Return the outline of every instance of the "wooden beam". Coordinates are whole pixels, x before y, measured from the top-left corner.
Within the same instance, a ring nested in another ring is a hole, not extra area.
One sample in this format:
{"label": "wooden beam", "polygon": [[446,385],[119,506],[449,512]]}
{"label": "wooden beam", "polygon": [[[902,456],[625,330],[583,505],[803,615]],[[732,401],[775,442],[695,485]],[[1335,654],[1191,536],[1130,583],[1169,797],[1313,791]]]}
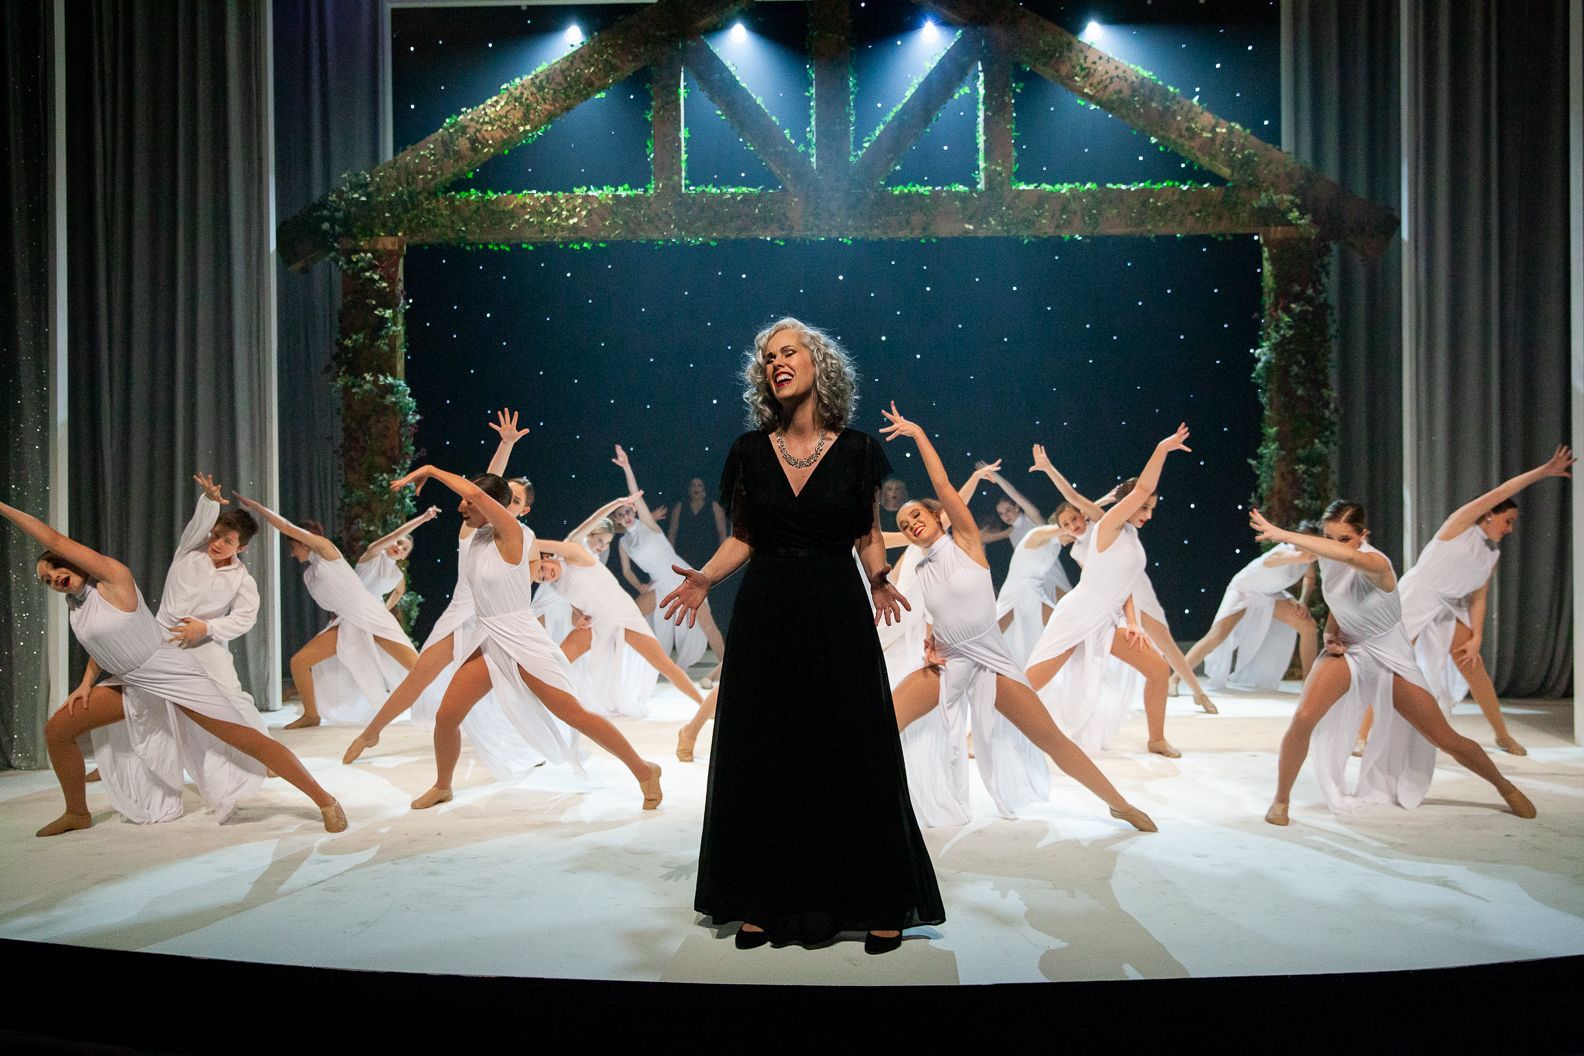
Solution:
{"label": "wooden beam", "polygon": [[683,151],[682,61],[680,46],[672,46],[651,67],[652,186],[656,195],[667,196],[681,194],[684,186]]}
{"label": "wooden beam", "polygon": [[1237,184],[1296,198],[1326,241],[1343,241],[1370,260],[1378,257],[1391,243],[1399,222],[1394,214],[1350,192],[1243,129],[1072,36],[1057,25],[1007,0],[914,0],[955,22],[982,26],[999,47],[1036,72],[1065,87],[1203,167]]}
{"label": "wooden beam", "polygon": [[500,245],[573,242],[640,241],[667,242],[691,238],[744,239],[1020,237],[1025,238],[1159,234],[1216,235],[1255,233],[1287,224],[1287,216],[1258,190],[1224,187],[1106,188],[1088,186],[1068,189],[1014,188],[1003,191],[894,191],[849,195],[820,210],[809,210],[790,192],[726,193],[691,192],[669,201],[653,195],[522,194],[516,195],[442,195],[420,206],[403,233],[410,243]]}
{"label": "wooden beam", "polygon": [[853,169],[853,187],[867,190],[881,185],[901,160],[906,151],[916,143],[973,69],[980,56],[980,33],[967,27],[938,59],[860,155]]}
{"label": "wooden beam", "polygon": [[814,161],[823,188],[846,188],[851,164],[853,117],[851,72],[852,56],[851,14],[849,0],[809,0],[809,48],[813,79]]}
{"label": "wooden beam", "polygon": [[279,226],[278,242],[282,256],[293,269],[300,270],[328,253],[339,238],[399,230],[402,217],[425,197],[506,150],[529,139],[556,118],[652,62],[678,42],[714,28],[731,13],[748,5],[752,0],[659,0],[590,38],[587,43],[553,63],[504,87],[498,95],[458,115],[454,121],[377,167],[350,179],[340,192],[327,195]]}
{"label": "wooden beam", "polygon": [[981,68],[981,98],[979,135],[981,151],[980,186],[987,190],[1000,190],[1012,187],[1015,167],[1012,74],[1012,62],[990,37],[985,37],[982,49]]}
{"label": "wooden beam", "polygon": [[683,57],[685,67],[746,143],[776,176],[784,187],[800,195],[809,194],[817,180],[814,169],[772,117],[704,40],[696,39],[684,44]]}

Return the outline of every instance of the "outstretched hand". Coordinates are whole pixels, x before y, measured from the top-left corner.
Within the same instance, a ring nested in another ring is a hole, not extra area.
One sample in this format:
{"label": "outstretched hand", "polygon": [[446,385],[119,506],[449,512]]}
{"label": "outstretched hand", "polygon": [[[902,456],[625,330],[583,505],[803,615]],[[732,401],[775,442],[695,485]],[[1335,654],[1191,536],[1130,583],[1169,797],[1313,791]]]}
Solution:
{"label": "outstretched hand", "polygon": [[663,521],[666,517],[669,511],[669,506],[662,505],[662,506],[651,508],[650,515],[653,520],[658,523]]}
{"label": "outstretched hand", "polygon": [[441,512],[439,506],[432,506],[424,511],[423,518],[427,521],[432,520],[438,516]]}
{"label": "outstretched hand", "polygon": [[711,586],[710,581],[699,571],[686,567],[673,565],[673,571],[684,577],[685,581],[658,602],[666,621],[680,624],[685,614],[688,628],[695,626],[697,612],[704,604]]}
{"label": "outstretched hand", "polygon": [[1570,477],[1572,467],[1577,460],[1568,445],[1559,445],[1551,457],[1543,466],[1547,476]]}
{"label": "outstretched hand", "polygon": [[1192,450],[1186,443],[1190,435],[1189,430],[1185,423],[1181,423],[1173,434],[1159,442],[1158,447],[1168,452],[1175,451],[1183,451],[1187,452]]}
{"label": "outstretched hand", "polygon": [[975,462],[974,475],[982,479],[995,480],[999,473],[1003,460],[998,458],[992,462],[981,460]]}
{"label": "outstretched hand", "polygon": [[246,496],[238,491],[233,490],[233,494],[237,500],[240,506],[251,511],[257,511],[261,509],[261,504],[257,501]]}
{"label": "outstretched hand", "polygon": [[924,432],[918,424],[905,418],[897,408],[893,400],[888,411],[882,407],[882,415],[888,420],[888,424],[879,430],[888,442],[902,436],[917,440],[924,437]]}
{"label": "outstretched hand", "polygon": [[1054,470],[1054,465],[1048,456],[1044,445],[1035,443],[1032,447],[1032,457],[1033,463],[1028,472],[1040,472]]}
{"label": "outstretched hand", "polygon": [[1462,645],[1453,647],[1452,654],[1455,663],[1459,668],[1468,669],[1480,660],[1482,643],[1481,639],[1470,636]]}
{"label": "outstretched hand", "polygon": [[1249,526],[1256,534],[1256,541],[1263,542],[1277,542],[1281,541],[1278,537],[1282,531],[1266,519],[1258,509],[1251,507],[1249,514]]}
{"label": "outstretched hand", "polygon": [[390,482],[390,491],[398,491],[412,483],[415,488],[415,495],[421,492],[423,485],[429,477],[432,466],[424,465],[416,468],[410,472]]}
{"label": "outstretched hand", "polygon": [[621,445],[618,444],[614,446],[615,456],[612,460],[612,463],[625,470],[630,469],[630,461],[626,453]]}
{"label": "outstretched hand", "polygon": [[199,485],[208,499],[222,505],[229,504],[229,500],[223,497],[222,489],[214,481],[210,474],[198,473],[193,475],[193,480]]}
{"label": "outstretched hand", "polygon": [[883,618],[887,626],[902,622],[904,610],[911,613],[911,606],[907,600],[890,581],[886,580],[879,585],[871,587],[871,597],[875,610],[875,624],[878,626]]}
{"label": "outstretched hand", "polygon": [[489,424],[491,429],[495,430],[501,437],[502,442],[512,444],[531,431],[526,427],[518,429],[518,412],[504,409],[497,412],[497,420]]}

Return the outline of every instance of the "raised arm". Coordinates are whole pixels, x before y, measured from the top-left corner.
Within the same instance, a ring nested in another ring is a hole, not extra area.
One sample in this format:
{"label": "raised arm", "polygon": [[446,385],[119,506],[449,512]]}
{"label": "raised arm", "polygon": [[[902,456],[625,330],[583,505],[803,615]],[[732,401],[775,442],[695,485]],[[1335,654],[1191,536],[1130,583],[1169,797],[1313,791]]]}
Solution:
{"label": "raised arm", "polygon": [[1088,521],[1095,522],[1100,520],[1104,512],[1101,505],[1088,499],[1077,491],[1067,478],[1058,471],[1048,457],[1043,445],[1035,444],[1032,449],[1034,463],[1029,472],[1043,472],[1051,480],[1065,500],[1080,511]]}
{"label": "raised arm", "polygon": [[136,586],[129,569],[120,562],[73,540],[34,516],[0,501],[0,513],[44,548],[79,568],[109,588],[110,595],[106,597],[124,611],[132,611],[136,606]]}
{"label": "raised arm", "polygon": [[192,478],[200,487],[201,493],[196,503],[193,515],[181,535],[176,552],[178,556],[189,551],[203,549],[208,546],[211,532],[220,512],[219,507],[228,503],[219,487],[208,474],[198,473]]}
{"label": "raised arm", "polygon": [[1336,561],[1358,569],[1377,586],[1386,591],[1395,590],[1396,581],[1389,560],[1379,551],[1366,552],[1328,538],[1280,529],[1271,523],[1256,509],[1250,509],[1250,526],[1256,533],[1256,540],[1289,544],[1309,552],[1318,557]]}
{"label": "raised arm", "polygon": [[648,527],[657,532],[661,531],[658,522],[645,501],[635,479],[635,475],[628,456],[621,445],[615,445],[615,456],[611,461],[622,469],[629,492],[640,496],[634,506],[640,520]]}
{"label": "raised arm", "polygon": [[1148,499],[1155,493],[1167,455],[1174,451],[1191,451],[1186,442],[1190,434],[1186,424],[1180,424],[1174,434],[1160,441],[1141,472],[1134,488],[1103,514],[1096,528],[1095,546],[1102,551],[1114,540],[1124,524],[1133,517]]}
{"label": "raised arm", "polygon": [[1510,479],[1455,511],[1443,524],[1436,537],[1441,540],[1450,540],[1478,523],[1493,506],[1514,496],[1529,486],[1548,477],[1570,477],[1572,466],[1576,460],[1567,445],[1559,445],[1549,460],[1541,465]]}
{"label": "raised arm", "polygon": [[406,578],[403,576],[385,599],[385,607],[387,611],[393,611],[400,601],[406,592],[407,588]]}
{"label": "raised arm", "polygon": [[999,459],[992,463],[978,462],[974,470],[957,490],[958,495],[965,504],[971,503],[979,484],[983,481],[991,479],[991,474],[998,469],[1001,463]]}
{"label": "raised arm", "polygon": [[1315,565],[1311,564],[1306,570],[1302,579],[1300,592],[1297,601],[1301,606],[1308,607],[1308,600],[1312,594],[1317,580]]}
{"label": "raised arm", "polygon": [[1021,545],[1028,549],[1042,549],[1054,542],[1058,542],[1064,533],[1060,527],[1055,525],[1042,525],[1030,530],[1025,536]]}
{"label": "raised arm", "polygon": [[1045,520],[1044,514],[1004,477],[999,471],[1001,460],[997,459],[994,464],[976,463],[976,468],[983,467],[986,471],[986,479],[997,485],[1027,516],[1037,524]]}
{"label": "raised arm", "polygon": [[358,564],[362,564],[377,558],[384,549],[412,533],[416,528],[438,516],[440,512],[438,507],[432,506],[391,532],[370,544],[359,559]]}
{"label": "raised arm", "polygon": [[261,503],[238,492],[233,492],[239,503],[274,527],[282,534],[304,545],[325,560],[335,560],[341,557],[340,551],[330,539],[307,530],[296,525]]}
{"label": "raised arm", "polygon": [[440,469],[431,465],[425,465],[392,482],[390,488],[394,492],[410,484],[420,491],[425,481],[432,479],[443,485],[465,500],[482,515],[496,533],[496,542],[502,557],[513,565],[522,559],[523,528],[506,508],[466,477]]}
{"label": "raised arm", "polygon": [[592,567],[599,563],[594,554],[581,544],[571,541],[560,542],[544,539],[536,539],[535,546],[539,552],[561,558],[571,564],[583,567]]}
{"label": "raised arm", "polygon": [[934,490],[951,522],[953,539],[961,549],[978,563],[987,567],[979,528],[966,503],[951,484],[945,468],[931,442],[922,427],[902,416],[893,400],[889,410],[881,410],[888,423],[879,430],[889,443],[900,436],[912,439],[917,446]]}
{"label": "raised arm", "polygon": [[505,409],[497,411],[497,420],[488,426],[499,434],[500,440],[487,468],[487,472],[504,477],[515,443],[530,432],[528,428],[518,428],[518,412]]}
{"label": "raised arm", "polygon": [[566,542],[581,545],[582,540],[592,529],[595,524],[623,505],[633,504],[636,509],[636,504],[642,500],[642,492],[635,492],[628,495],[612,500],[598,508],[566,537]]}

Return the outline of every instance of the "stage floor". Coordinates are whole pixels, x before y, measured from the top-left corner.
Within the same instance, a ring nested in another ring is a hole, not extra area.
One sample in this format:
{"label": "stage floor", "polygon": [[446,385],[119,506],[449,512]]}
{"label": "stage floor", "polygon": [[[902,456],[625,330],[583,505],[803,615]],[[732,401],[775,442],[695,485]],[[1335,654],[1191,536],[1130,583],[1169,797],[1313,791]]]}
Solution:
{"label": "stage floor", "polygon": [[[0,772],[1,935],[11,938],[275,963],[419,972],[728,983],[980,983],[1359,971],[1436,967],[1584,953],[1584,749],[1571,745],[1569,702],[1512,703],[1508,721],[1531,755],[1495,758],[1539,807],[1539,819],[1525,822],[1508,813],[1490,788],[1443,757],[1428,800],[1415,812],[1375,806],[1343,819],[1324,812],[1308,769],[1299,779],[1289,829],[1263,824],[1291,696],[1221,695],[1222,715],[1201,716],[1185,697],[1172,701],[1167,734],[1185,754],[1179,761],[1144,754],[1143,714],[1132,716],[1115,751],[1097,757],[1111,779],[1162,826],[1159,834],[1135,834],[1071,781],[1057,776],[1052,800],[1015,821],[998,820],[976,779],[977,821],[960,829],[925,829],[948,911],[945,926],[914,930],[898,954],[866,958],[859,943],[736,952],[729,932],[701,927],[691,905],[707,764],[674,762],[674,731],[692,707],[668,685],[652,701],[654,719],[620,723],[642,752],[664,765],[665,804],[647,815],[627,771],[595,747],[587,780],[547,765],[511,787],[492,784],[465,749],[454,802],[424,813],[407,806],[433,779],[427,734],[400,723],[353,768],[338,761],[354,730],[328,727],[280,734],[347,808],[349,831],[327,837],[313,808],[278,779],[221,827],[190,792],[188,817],[146,828],[120,821],[93,785],[94,829],[43,841],[31,834],[61,809],[49,772]],[[1488,747],[1492,737],[1475,707],[1462,704],[1453,723]],[[292,708],[267,717],[276,725],[293,717]]]}

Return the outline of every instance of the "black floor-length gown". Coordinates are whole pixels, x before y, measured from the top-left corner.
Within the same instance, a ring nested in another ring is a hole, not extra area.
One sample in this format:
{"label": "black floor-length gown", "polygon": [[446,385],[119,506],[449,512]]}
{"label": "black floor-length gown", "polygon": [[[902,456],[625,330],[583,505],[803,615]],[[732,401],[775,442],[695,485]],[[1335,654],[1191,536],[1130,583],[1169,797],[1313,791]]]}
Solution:
{"label": "black floor-length gown", "polygon": [[753,546],[730,621],[713,738],[695,907],[715,922],[746,921],[764,927],[774,942],[819,943],[841,932],[894,929],[944,921],[942,898],[909,799],[889,685],[867,590],[851,556],[854,540],[869,533],[877,489],[891,467],[877,439],[851,429],[839,433],[799,494],[794,494],[767,432],[740,436],[728,455],[720,493],[736,534]]}

